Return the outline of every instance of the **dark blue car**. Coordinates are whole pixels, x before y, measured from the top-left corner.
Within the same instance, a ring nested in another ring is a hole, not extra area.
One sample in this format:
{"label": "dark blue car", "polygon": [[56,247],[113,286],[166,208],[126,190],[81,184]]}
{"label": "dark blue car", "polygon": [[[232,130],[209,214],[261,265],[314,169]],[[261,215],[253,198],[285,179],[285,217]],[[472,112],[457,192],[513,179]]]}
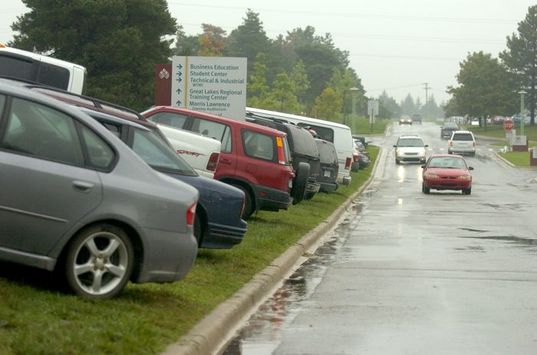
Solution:
{"label": "dark blue car", "polygon": [[245,197],[243,192],[239,189],[216,180],[200,176],[179,156],[175,152],[156,125],[150,122],[137,120],[136,122],[89,109],[81,108],[81,110],[98,121],[111,131],[132,149],[149,165],[156,170],[193,186],[199,191],[199,198],[194,226],[194,233],[200,247],[205,248],[229,248],[241,242],[247,230],[247,224],[241,217]]}

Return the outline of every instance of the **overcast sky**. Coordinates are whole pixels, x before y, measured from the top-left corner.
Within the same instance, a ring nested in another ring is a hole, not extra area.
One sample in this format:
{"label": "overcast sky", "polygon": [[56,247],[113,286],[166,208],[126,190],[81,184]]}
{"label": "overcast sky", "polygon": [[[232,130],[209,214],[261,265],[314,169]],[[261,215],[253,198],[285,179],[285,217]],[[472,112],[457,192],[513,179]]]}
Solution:
{"label": "overcast sky", "polygon": [[[428,84],[438,104],[449,98],[445,92],[448,85],[456,85],[455,77],[459,69],[459,63],[471,52],[482,50],[495,56],[506,48],[506,37],[517,31],[517,24],[524,19],[529,6],[535,5],[536,1],[522,0],[384,0],[371,1],[265,0],[250,1],[242,0],[211,1],[207,0],[186,1],[168,0],[170,12],[184,28],[187,34],[200,34],[202,22],[218,26],[229,32],[243,22],[247,7],[260,14],[267,36],[272,38],[298,27],[313,26],[318,34],[331,33],[337,47],[350,53],[351,65],[362,80],[368,96],[378,97],[384,89],[400,102],[408,93],[424,102],[425,96],[424,82]],[[10,24],[26,10],[21,0],[3,0],[0,16],[0,42],[6,42],[12,39]]]}

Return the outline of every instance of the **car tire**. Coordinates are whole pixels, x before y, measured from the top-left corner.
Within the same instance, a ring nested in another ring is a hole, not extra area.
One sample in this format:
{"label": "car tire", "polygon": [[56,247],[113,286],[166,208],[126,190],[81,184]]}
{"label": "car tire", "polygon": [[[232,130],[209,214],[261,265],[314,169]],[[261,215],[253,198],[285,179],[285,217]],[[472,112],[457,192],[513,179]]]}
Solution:
{"label": "car tire", "polygon": [[291,195],[293,198],[293,204],[297,204],[301,202],[304,198],[306,190],[307,183],[310,172],[310,166],[308,163],[300,162],[298,166],[296,173],[295,171],[296,176],[293,182],[293,187],[291,191]]}
{"label": "car tire", "polygon": [[400,160],[396,159],[395,160],[395,164],[398,165],[400,164]]}
{"label": "car tire", "polygon": [[69,244],[66,250],[64,268],[66,280],[69,287],[75,294],[88,299],[110,299],[120,293],[130,279],[134,266],[134,249],[131,241],[123,229],[109,224],[98,224],[85,229],[78,233]]}
{"label": "car tire", "polygon": [[251,216],[255,211],[255,207],[253,201],[253,197],[249,190],[243,186],[239,184],[230,184],[233,186],[241,190],[242,190],[245,195],[245,199],[243,211],[241,217],[246,220],[250,218]]}
{"label": "car tire", "polygon": [[462,193],[466,195],[470,195],[471,193],[471,188],[466,188],[468,189],[464,189],[463,188]]}
{"label": "car tire", "polygon": [[429,194],[430,192],[430,188],[428,187],[423,183],[422,184],[422,192],[425,194]]}

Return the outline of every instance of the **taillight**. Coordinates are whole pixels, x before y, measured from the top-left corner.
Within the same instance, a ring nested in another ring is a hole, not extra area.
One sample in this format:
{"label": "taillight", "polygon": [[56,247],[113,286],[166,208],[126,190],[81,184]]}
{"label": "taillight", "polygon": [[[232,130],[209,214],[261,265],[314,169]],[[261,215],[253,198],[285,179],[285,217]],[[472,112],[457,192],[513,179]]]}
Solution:
{"label": "taillight", "polygon": [[194,224],[196,207],[196,203],[195,203],[190,207],[188,209],[186,215],[186,219],[187,225],[193,226],[192,225]]}
{"label": "taillight", "polygon": [[278,163],[282,165],[286,165],[286,161],[285,156],[283,142],[281,137],[277,136],[276,138],[277,154],[278,159]]}
{"label": "taillight", "polygon": [[350,169],[352,162],[352,158],[348,157],[347,159],[346,157],[345,168],[346,169],[348,169],[346,170]]}
{"label": "taillight", "polygon": [[221,154],[214,152],[216,153],[212,153],[207,164],[207,170],[210,171],[215,171],[217,167],[219,160],[219,155]]}

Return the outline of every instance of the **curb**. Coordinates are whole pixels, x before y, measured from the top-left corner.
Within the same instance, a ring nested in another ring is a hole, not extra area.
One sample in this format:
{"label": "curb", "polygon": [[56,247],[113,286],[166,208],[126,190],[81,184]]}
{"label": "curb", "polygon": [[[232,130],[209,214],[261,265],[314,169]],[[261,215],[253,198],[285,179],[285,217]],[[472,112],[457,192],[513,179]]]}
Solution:
{"label": "curb", "polygon": [[382,148],[380,148],[378,155],[368,180],[326,219],[305,235],[263,270],[257,274],[237,292],[217,307],[200,321],[185,335],[176,343],[169,345],[162,354],[167,355],[183,354],[188,355],[196,355],[215,354],[221,349],[234,333],[238,325],[257,308],[258,304],[270,295],[273,290],[292,269],[303,255],[307,251],[319,241],[323,235],[333,228],[351,205],[353,200],[363,192],[370,184],[373,179],[381,158]]}

